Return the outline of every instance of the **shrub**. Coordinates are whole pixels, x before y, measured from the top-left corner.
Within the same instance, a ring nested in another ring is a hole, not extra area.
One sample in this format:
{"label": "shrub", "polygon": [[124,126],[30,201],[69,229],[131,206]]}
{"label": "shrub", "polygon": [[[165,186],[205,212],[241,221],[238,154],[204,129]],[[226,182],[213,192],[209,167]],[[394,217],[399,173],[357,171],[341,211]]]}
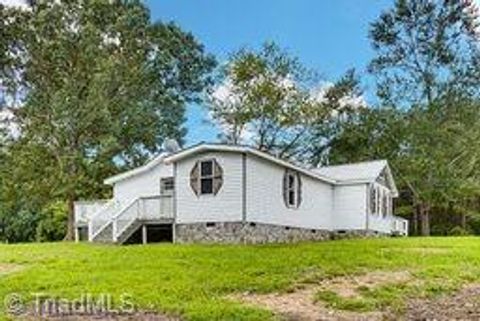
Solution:
{"label": "shrub", "polygon": [[449,231],[448,235],[453,236],[465,236],[470,234],[471,233],[467,230],[459,226],[455,226]]}
{"label": "shrub", "polygon": [[66,232],[67,220],[68,211],[66,203],[62,201],[56,201],[49,204],[41,211],[40,219],[36,231],[36,240],[40,242],[51,241],[58,241],[62,240],[65,236]]}
{"label": "shrub", "polygon": [[35,211],[27,209],[20,209],[14,212],[6,211],[1,213],[0,233],[0,237],[2,241],[10,243],[23,242],[31,242],[35,240],[35,230],[37,225],[38,219],[38,215],[36,215]]}

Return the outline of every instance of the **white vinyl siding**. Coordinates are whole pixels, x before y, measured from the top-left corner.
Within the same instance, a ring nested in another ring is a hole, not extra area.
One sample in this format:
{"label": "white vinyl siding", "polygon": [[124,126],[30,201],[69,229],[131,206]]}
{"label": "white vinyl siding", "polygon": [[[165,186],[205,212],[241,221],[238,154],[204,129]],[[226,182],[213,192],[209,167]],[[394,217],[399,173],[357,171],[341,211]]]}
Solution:
{"label": "white vinyl siding", "polygon": [[[371,200],[369,192],[370,184],[362,183],[347,185],[334,185],[300,173],[301,187],[301,202],[298,207],[289,207],[284,198],[284,178],[287,168],[281,164],[278,164],[251,154],[246,154],[245,190],[243,184],[243,154],[236,152],[220,152],[216,151],[196,154],[180,160],[176,164],[176,173],[174,179],[176,202],[176,219],[178,223],[215,222],[240,222],[245,218],[247,222],[274,224],[284,226],[331,230],[364,230],[368,226],[368,230],[386,233],[391,233],[393,223],[391,191],[382,184],[372,183],[377,192],[374,212],[370,211]],[[114,198],[123,204],[142,196],[160,195],[161,178],[174,177],[173,166],[160,163],[151,169],[114,184]],[[222,184],[217,194],[195,194],[190,184],[192,168],[201,160],[215,160],[222,170]],[[295,181],[291,186],[295,189],[300,185]],[[243,193],[244,189],[246,193],[244,202]],[[386,192],[386,199],[382,196]]]}
{"label": "white vinyl siding", "polygon": [[[178,161],[177,164],[175,183],[176,189],[176,207],[177,223],[183,223],[208,222],[237,222],[242,220],[242,154],[238,153],[225,153],[213,152],[209,153],[200,154]],[[223,184],[217,194],[205,194],[197,196],[190,186],[190,174],[192,169],[198,161],[207,160],[212,160],[216,160],[223,170]]]}
{"label": "white vinyl siding", "polygon": [[145,172],[141,173],[118,182],[114,184],[113,189],[114,199],[125,204],[141,196],[149,196],[160,195],[160,184],[161,178],[172,177],[173,175],[173,166],[162,163]]}
{"label": "white vinyl siding", "polygon": [[367,196],[367,184],[358,184],[354,185],[341,185],[335,186],[334,197],[335,202],[332,216],[333,226],[333,230],[365,230],[366,226]]}
{"label": "white vinyl siding", "polygon": [[252,222],[316,229],[329,229],[331,224],[330,220],[332,211],[333,189],[332,185],[312,178],[302,174],[300,174],[302,182],[302,201],[297,208],[288,208],[285,203],[283,196],[283,184],[285,168],[254,156],[248,155],[246,165],[247,171],[246,206],[247,221]]}

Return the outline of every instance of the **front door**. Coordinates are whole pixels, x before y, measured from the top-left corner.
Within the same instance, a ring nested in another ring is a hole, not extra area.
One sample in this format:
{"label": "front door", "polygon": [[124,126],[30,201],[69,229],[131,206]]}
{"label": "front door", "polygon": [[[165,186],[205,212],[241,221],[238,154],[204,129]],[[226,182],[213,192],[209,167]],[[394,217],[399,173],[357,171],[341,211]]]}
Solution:
{"label": "front door", "polygon": [[161,197],[160,204],[161,208],[160,208],[162,215],[169,217],[172,216],[173,218],[173,207],[174,185],[174,178],[172,177],[164,177],[166,178],[161,178],[160,183],[160,193]]}

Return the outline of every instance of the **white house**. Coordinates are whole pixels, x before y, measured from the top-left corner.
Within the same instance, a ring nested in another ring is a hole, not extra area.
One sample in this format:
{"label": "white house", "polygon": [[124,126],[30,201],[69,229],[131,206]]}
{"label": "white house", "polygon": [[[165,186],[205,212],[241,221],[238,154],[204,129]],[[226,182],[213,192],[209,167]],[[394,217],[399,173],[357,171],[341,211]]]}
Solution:
{"label": "white house", "polygon": [[254,149],[242,146],[201,144],[172,154],[162,154],[143,166],[106,179],[105,183],[113,186],[113,199],[89,202],[81,201],[75,204],[77,239],[121,243],[167,241],[174,242],[207,242],[256,243],[327,239],[339,235],[407,235],[409,222],[392,214],[393,199],[399,195],[387,161],[378,161],[310,169],[306,169]]}

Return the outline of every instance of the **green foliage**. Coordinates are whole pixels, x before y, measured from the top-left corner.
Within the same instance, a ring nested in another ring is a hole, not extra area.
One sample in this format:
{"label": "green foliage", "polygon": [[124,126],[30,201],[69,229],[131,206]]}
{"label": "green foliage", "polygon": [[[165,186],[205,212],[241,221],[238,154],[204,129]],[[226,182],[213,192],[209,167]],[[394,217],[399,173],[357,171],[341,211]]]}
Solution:
{"label": "green foliage", "polygon": [[36,239],[38,242],[53,241],[58,241],[63,240],[66,234],[68,211],[67,204],[61,201],[57,201],[46,206],[41,213],[38,225],[36,229]]}
{"label": "green foliage", "polygon": [[68,201],[69,212],[67,237],[71,239],[73,230],[72,205],[74,200],[81,198],[102,197],[108,193],[102,182],[104,178],[121,170],[142,164],[150,155],[159,151],[166,137],[177,138],[180,142],[185,134],[183,126],[186,102],[199,101],[201,91],[212,82],[208,75],[215,63],[213,58],[205,53],[202,45],[190,34],[171,23],[151,22],[148,8],[140,1],[105,1],[36,1],[31,11],[0,5],[0,66],[1,97],[7,97],[0,108],[6,108],[13,113],[15,122],[20,129],[20,136],[7,144],[5,164],[9,173],[5,179],[8,187],[1,186],[0,203],[31,203],[30,207],[41,209],[52,200],[60,199]]}
{"label": "green foliage", "polygon": [[0,211],[0,240],[4,242],[14,243],[19,242],[31,242],[35,241],[36,232],[36,228],[39,218],[36,212],[25,208],[21,208],[13,212]]}
{"label": "green foliage", "polygon": [[5,205],[0,207],[0,241],[9,243],[38,241],[42,242],[49,241],[58,241],[64,239],[66,234],[67,220],[67,216],[68,210],[64,201],[56,201],[50,203],[41,209],[28,208],[28,205],[19,205],[9,208]]}
{"label": "green foliage", "polygon": [[[376,53],[368,69],[377,78],[378,94],[383,106],[361,110],[340,124],[339,128],[331,139],[328,157],[331,164],[382,158],[389,160],[401,194],[398,206],[403,214],[412,218],[411,226],[418,234],[417,221],[421,221],[421,232],[426,235],[430,234],[430,214],[449,212],[451,218],[450,222],[440,222],[432,229],[438,234],[448,234],[451,224],[457,224],[457,217],[471,217],[470,213],[475,212],[479,191],[480,115],[480,102],[479,98],[480,78],[478,36],[479,18],[471,1],[435,1],[397,0],[391,8],[382,13],[378,19],[372,23],[369,36]],[[467,220],[460,223],[464,229]]]}
{"label": "green foliage", "polygon": [[299,60],[273,43],[265,43],[259,51],[243,49],[233,54],[225,67],[221,69],[219,78],[221,82],[210,96],[208,107],[215,122],[223,128],[222,139],[227,142],[235,144],[249,144],[261,150],[268,151],[283,158],[297,158],[308,159],[315,151],[310,148],[314,135],[318,133],[317,127],[323,127],[332,117],[332,113],[347,110],[349,106],[339,103],[343,98],[357,95],[357,84],[354,72],[351,71],[335,85],[327,89],[319,87],[315,73],[302,65]]}
{"label": "green foliage", "polygon": [[[139,1],[103,1],[36,1],[31,11],[0,5],[0,111],[8,109],[19,129],[17,138],[5,132],[4,124],[0,124],[0,204],[3,232],[0,237],[10,241],[62,239],[62,213],[60,202],[67,202],[67,239],[72,237],[74,199],[109,197],[110,190],[102,184],[104,177],[144,163],[149,156],[158,152],[166,136],[181,141],[187,131],[183,126],[186,103],[201,101],[202,94],[214,82],[210,74],[216,63],[195,38],[173,23],[152,22],[147,6]],[[401,193],[396,212],[411,219],[413,229],[421,216],[423,233],[430,234],[430,215],[434,215],[432,233],[446,236],[456,224],[479,234],[480,164],[480,50],[478,44],[479,20],[471,1],[396,0],[371,26],[369,36],[376,54],[369,66],[369,72],[376,77],[381,107],[359,108],[360,82],[355,72],[349,71],[329,87],[318,88],[318,77],[295,57],[274,43],[267,43],[258,50],[242,49],[232,54],[227,64],[220,71],[218,88],[209,97],[208,106],[213,118],[224,130],[222,139],[231,143],[247,143],[282,157],[304,162],[312,166],[377,159],[389,159]]]}
{"label": "green foliage", "polygon": [[478,212],[476,212],[475,215],[469,217],[468,224],[469,229],[471,230],[471,234],[476,235],[480,235],[480,218],[478,214]]}
{"label": "green foliage", "polygon": [[[478,128],[480,128],[480,104],[477,100],[452,98],[435,101],[426,109],[412,108],[407,110],[390,108],[368,109],[360,111],[350,121],[343,123],[340,132],[331,140],[329,158],[331,163],[342,163],[382,158],[388,159],[394,173],[401,195],[396,207],[398,215],[410,216],[418,204],[424,204],[431,214],[448,212],[456,225],[455,218],[465,214],[472,218],[475,212],[469,213],[476,208],[477,204],[474,200],[478,197],[478,186],[480,170],[478,154],[480,150]],[[451,227],[440,222],[446,228],[436,227],[435,231],[445,236]]]}
{"label": "green foliage", "polygon": [[480,54],[477,43],[479,21],[475,3],[471,1],[415,0],[395,0],[393,7],[383,12],[377,20],[372,23],[369,33],[369,37],[377,56],[370,63],[369,69],[378,79],[378,96],[388,104],[398,104],[408,108],[413,105],[428,104],[453,92],[459,92],[470,95],[479,94],[478,85],[480,78],[480,73],[477,67]]}
{"label": "green foliage", "polygon": [[454,236],[466,236],[470,234],[469,231],[468,231],[463,228],[459,226],[456,226],[449,231],[449,235]]}

